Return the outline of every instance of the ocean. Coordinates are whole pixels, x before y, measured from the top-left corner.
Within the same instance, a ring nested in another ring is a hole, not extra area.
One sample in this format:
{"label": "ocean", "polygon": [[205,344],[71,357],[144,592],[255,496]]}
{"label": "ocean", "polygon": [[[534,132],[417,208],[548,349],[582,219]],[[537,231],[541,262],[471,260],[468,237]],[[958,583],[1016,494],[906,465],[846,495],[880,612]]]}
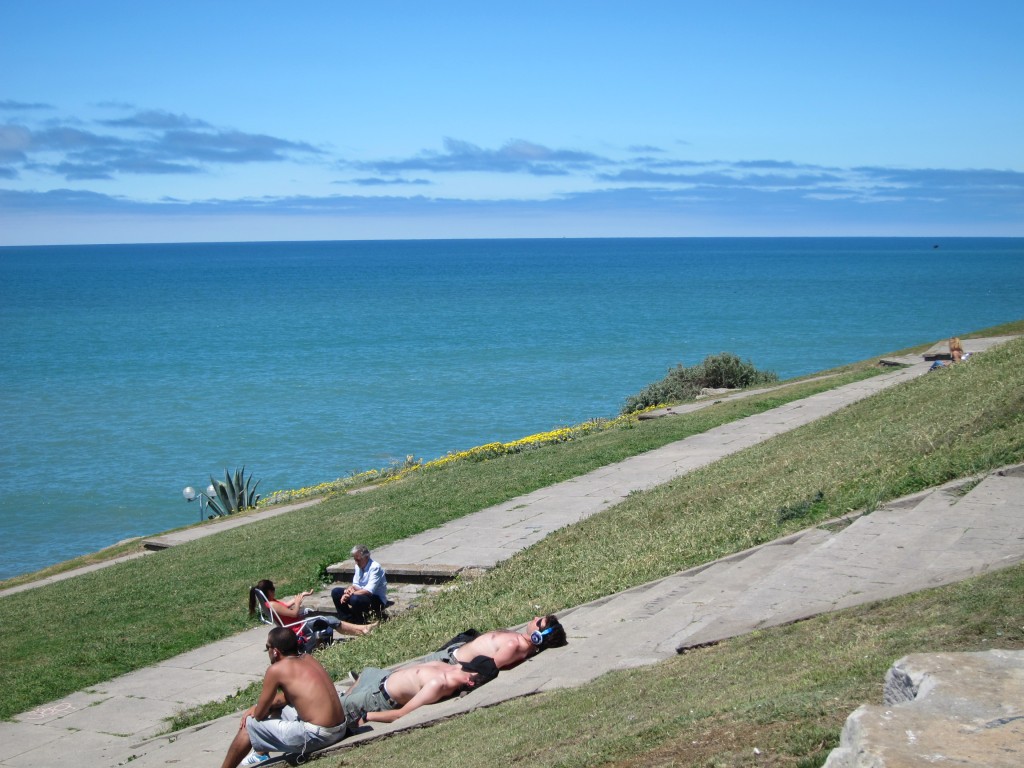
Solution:
{"label": "ocean", "polygon": [[678,363],[693,365],[709,354],[729,351],[788,378],[1020,318],[1024,313],[1024,239],[811,238],[729,239],[714,238],[407,241],[0,247],[0,579],[17,575],[136,536],[198,521],[198,505],[184,502],[182,487],[205,488],[211,476],[242,465],[260,481],[260,493],[306,486],[414,457],[423,459],[618,413],[625,399]]}

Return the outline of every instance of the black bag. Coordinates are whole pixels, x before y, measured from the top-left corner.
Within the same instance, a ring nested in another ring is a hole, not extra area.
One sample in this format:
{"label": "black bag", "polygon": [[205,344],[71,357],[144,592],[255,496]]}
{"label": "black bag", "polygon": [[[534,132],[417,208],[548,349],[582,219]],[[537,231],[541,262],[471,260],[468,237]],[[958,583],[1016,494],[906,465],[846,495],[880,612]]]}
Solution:
{"label": "black bag", "polygon": [[449,648],[455,645],[462,645],[480,636],[481,633],[474,629],[471,628],[453,637],[437,650],[438,652]]}
{"label": "black bag", "polygon": [[315,620],[306,624],[302,633],[298,635],[300,647],[304,653],[310,653],[316,650],[332,645],[334,641],[334,628],[321,620]]}

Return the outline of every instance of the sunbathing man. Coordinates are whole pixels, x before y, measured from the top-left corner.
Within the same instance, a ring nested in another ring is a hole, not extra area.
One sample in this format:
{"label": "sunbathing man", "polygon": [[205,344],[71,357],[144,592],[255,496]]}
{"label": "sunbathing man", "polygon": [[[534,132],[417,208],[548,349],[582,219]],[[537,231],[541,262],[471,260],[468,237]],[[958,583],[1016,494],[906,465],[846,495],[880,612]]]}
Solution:
{"label": "sunbathing man", "polygon": [[[347,732],[345,712],[330,676],[312,655],[299,655],[297,636],[288,628],[276,627],[270,631],[266,647],[270,657],[270,665],[264,677],[262,690],[256,704],[244,713],[240,726],[224,760],[221,768],[234,768],[240,764],[256,765],[269,759],[270,750],[300,755],[329,746],[344,738]],[[273,714],[281,719],[267,719]]]}
{"label": "sunbathing man", "polygon": [[511,630],[496,630],[487,632],[467,641],[451,643],[444,648],[426,657],[428,661],[438,660],[453,664],[480,656],[485,656],[492,659],[499,670],[511,669],[532,656],[548,648],[567,646],[567,640],[565,630],[554,615],[536,617],[528,623],[522,633]]}
{"label": "sunbathing man", "polygon": [[477,657],[466,663],[450,664],[437,661],[411,665],[391,671],[372,667],[365,668],[342,701],[349,721],[390,723],[423,706],[441,701],[484,684],[497,677],[498,671],[493,661],[485,657]]}

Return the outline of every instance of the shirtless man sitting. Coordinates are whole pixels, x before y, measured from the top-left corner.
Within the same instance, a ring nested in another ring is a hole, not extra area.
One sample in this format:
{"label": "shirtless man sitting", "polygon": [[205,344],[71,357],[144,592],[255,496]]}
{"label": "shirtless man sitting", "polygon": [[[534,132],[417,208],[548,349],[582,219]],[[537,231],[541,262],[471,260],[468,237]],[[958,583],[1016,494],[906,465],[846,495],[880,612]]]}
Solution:
{"label": "shirtless man sitting", "polygon": [[[270,631],[266,647],[270,657],[270,665],[264,677],[262,689],[256,704],[244,713],[238,730],[221,767],[234,768],[240,764],[256,765],[269,759],[270,750],[300,755],[329,746],[344,738],[347,732],[345,714],[336,689],[328,673],[312,655],[299,655],[297,636],[289,628],[276,627]],[[279,719],[267,719],[276,714]]]}
{"label": "shirtless man sitting", "polygon": [[497,677],[498,671],[493,661],[485,657],[478,657],[464,663],[450,664],[438,661],[416,664],[392,670],[369,667],[364,669],[342,701],[349,721],[390,723],[423,706],[441,701],[484,684]]}
{"label": "shirtless man sitting", "polygon": [[554,615],[536,617],[528,623],[522,633],[511,630],[496,630],[484,633],[464,643],[455,643],[424,658],[428,661],[442,661],[454,665],[481,655],[492,659],[499,670],[509,670],[532,656],[548,648],[567,646],[566,632]]}

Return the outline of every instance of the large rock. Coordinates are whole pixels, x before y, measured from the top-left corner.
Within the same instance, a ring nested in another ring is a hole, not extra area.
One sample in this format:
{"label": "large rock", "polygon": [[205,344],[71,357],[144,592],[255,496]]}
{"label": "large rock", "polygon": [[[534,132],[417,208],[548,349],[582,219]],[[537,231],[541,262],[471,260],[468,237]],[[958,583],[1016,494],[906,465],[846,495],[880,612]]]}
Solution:
{"label": "large rock", "polygon": [[824,768],[897,768],[949,766],[984,766],[988,768],[1021,768],[1024,764],[1024,651],[995,650],[979,653],[912,654],[897,661],[886,675],[883,706],[863,705],[850,715],[844,727],[840,744],[827,759]]}

